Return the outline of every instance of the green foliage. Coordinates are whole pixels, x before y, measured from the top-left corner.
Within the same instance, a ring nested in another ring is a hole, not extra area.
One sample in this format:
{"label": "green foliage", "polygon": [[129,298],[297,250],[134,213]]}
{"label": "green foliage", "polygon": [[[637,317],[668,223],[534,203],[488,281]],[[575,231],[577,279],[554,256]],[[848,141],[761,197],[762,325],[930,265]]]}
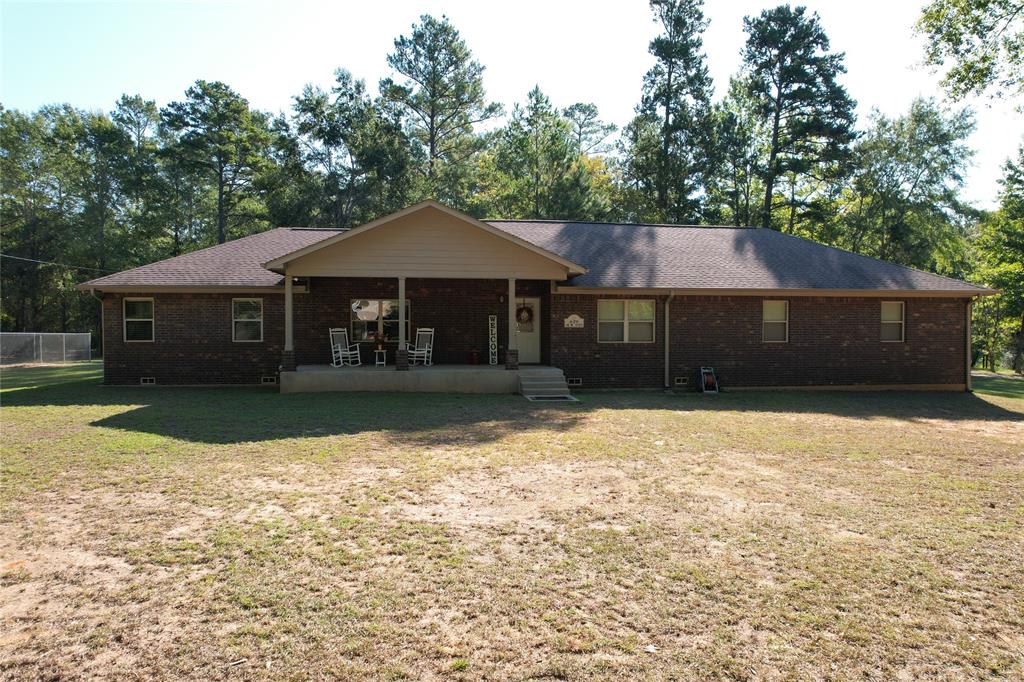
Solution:
{"label": "green foliage", "polygon": [[528,95],[526,106],[515,106],[508,124],[494,135],[490,150],[480,157],[478,174],[479,186],[474,206],[476,212],[512,218],[595,219],[608,214],[608,198],[596,183],[592,167],[580,149],[578,130],[552,106],[548,98],[536,86]]}
{"label": "green foliage", "polygon": [[418,194],[422,197],[430,197],[459,208],[465,207],[468,201],[468,172],[472,167],[467,161],[482,147],[483,138],[475,134],[474,126],[502,114],[501,105],[487,102],[482,76],[484,67],[472,58],[472,54],[459,33],[445,16],[439,20],[424,14],[419,25],[413,25],[411,35],[397,38],[394,44],[395,50],[387,59],[388,65],[405,78],[400,83],[390,78],[381,81],[379,89],[385,99],[396,105],[411,136],[417,146],[416,153],[423,182]]}
{"label": "green foliage", "polygon": [[1016,161],[1008,161],[1004,167],[1003,190],[999,209],[982,221],[974,245],[977,261],[975,275],[976,281],[1001,291],[1000,296],[978,303],[975,312],[975,348],[984,352],[987,366],[993,370],[998,368],[998,360],[1006,350],[1011,354],[1010,365],[1018,372],[1024,371],[1024,146],[1020,147]]}
{"label": "green foliage", "polygon": [[966,141],[974,129],[973,115],[967,110],[945,111],[934,100],[916,99],[906,115],[893,118],[874,112],[868,129],[857,143],[852,161],[852,174],[840,203],[841,228],[832,239],[838,244],[857,252],[926,269],[937,269],[941,258],[951,259],[965,235],[955,218],[962,208],[957,195],[963,184],[963,174],[972,156]]}
{"label": "green foliage", "polygon": [[948,93],[956,100],[971,95],[981,95],[995,88],[995,97],[1024,94],[1024,3],[1019,0],[931,0],[924,8],[917,24],[917,30],[927,38],[925,62],[934,67],[946,67],[943,83]]}
{"label": "green foliage", "polygon": [[[778,181],[785,180],[790,184],[789,199],[782,202],[790,207],[789,225],[793,225],[796,207],[796,186],[798,182],[839,176],[849,155],[849,145],[855,138],[854,102],[836,79],[845,72],[844,55],[829,53],[829,41],[816,14],[807,15],[805,8],[782,5],[762,12],[757,18],[744,18],[744,28],[748,36],[743,52],[745,80],[755,113],[769,123],[769,142],[766,161],[760,168],[764,190],[760,224],[765,227],[780,227],[772,216],[778,200],[776,193]],[[813,185],[800,203],[806,205],[815,192]]]}
{"label": "green foliage", "polygon": [[266,168],[267,153],[271,138],[266,115],[250,110],[247,101],[224,83],[199,80],[187,90],[185,101],[171,103],[161,114],[163,124],[170,133],[176,135],[177,153],[190,168],[212,180],[216,191],[217,221],[217,243],[226,241],[231,222],[250,230],[253,221],[263,217],[260,203],[251,199],[247,192],[260,172]]}
{"label": "green foliage", "polygon": [[630,193],[631,217],[657,222],[697,223],[702,213],[701,189],[715,169],[711,143],[713,120],[711,110],[712,85],[703,51],[702,34],[708,23],[702,12],[703,0],[651,0],[650,5],[662,33],[650,42],[649,51],[657,61],[644,77],[642,98],[635,118],[625,128],[620,144],[623,157],[622,172]]}

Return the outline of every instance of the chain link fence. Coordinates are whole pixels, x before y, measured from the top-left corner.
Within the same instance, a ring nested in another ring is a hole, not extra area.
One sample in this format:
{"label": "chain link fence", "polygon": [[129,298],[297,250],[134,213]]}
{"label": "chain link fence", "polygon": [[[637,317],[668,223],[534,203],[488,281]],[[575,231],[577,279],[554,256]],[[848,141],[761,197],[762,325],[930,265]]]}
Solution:
{"label": "chain link fence", "polygon": [[0,365],[39,363],[54,363],[91,360],[91,333],[28,333],[0,332]]}

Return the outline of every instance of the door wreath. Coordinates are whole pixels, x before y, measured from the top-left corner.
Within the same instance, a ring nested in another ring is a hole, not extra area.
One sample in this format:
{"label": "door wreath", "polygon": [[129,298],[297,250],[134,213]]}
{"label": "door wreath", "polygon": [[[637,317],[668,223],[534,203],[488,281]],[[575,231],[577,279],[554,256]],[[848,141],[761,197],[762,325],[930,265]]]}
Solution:
{"label": "door wreath", "polygon": [[533,322],[534,313],[531,306],[522,306],[517,309],[516,314],[517,321],[522,324],[527,324]]}

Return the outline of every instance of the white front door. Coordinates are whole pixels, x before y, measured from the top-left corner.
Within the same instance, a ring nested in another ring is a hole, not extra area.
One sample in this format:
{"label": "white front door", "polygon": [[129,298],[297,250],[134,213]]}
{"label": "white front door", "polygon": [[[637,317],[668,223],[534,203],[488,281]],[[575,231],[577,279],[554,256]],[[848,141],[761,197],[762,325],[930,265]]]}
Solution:
{"label": "white front door", "polygon": [[540,363],[541,359],[540,347],[541,329],[540,298],[517,298],[516,305],[517,333],[517,340],[519,352],[519,364]]}

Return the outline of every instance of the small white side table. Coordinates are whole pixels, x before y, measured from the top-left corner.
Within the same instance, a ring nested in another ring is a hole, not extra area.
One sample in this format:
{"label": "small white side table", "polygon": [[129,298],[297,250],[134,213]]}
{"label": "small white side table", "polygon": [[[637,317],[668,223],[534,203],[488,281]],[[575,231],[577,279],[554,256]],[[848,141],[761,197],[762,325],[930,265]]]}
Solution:
{"label": "small white side table", "polygon": [[387,349],[374,349],[375,359],[375,366],[386,366],[386,359]]}

